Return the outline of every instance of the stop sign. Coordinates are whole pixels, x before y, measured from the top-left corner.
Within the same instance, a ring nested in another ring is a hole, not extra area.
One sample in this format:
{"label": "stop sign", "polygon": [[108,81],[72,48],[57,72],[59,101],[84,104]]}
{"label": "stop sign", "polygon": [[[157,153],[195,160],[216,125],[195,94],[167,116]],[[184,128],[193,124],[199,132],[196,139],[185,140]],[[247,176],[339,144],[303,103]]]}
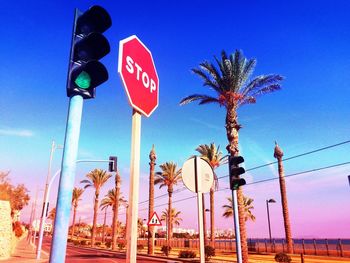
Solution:
{"label": "stop sign", "polygon": [[132,107],[144,115],[149,117],[158,106],[159,84],[159,80],[151,53],[147,47],[134,35],[120,41],[119,48],[118,72],[120,75],[130,103]]}

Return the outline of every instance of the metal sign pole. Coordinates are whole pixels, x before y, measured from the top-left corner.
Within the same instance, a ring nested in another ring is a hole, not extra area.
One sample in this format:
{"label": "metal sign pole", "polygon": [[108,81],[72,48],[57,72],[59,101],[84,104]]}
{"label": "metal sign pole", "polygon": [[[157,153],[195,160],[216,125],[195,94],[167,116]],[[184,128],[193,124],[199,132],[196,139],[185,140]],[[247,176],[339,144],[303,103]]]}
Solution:
{"label": "metal sign pole", "polygon": [[129,203],[129,212],[127,226],[127,255],[126,262],[132,263],[136,263],[137,247],[137,230],[138,210],[139,188],[140,150],[141,130],[141,115],[135,110],[133,110],[132,119],[131,151],[130,174],[130,180]]}
{"label": "metal sign pole", "polygon": [[65,262],[68,228],[71,206],[71,202],[75,176],[76,168],[76,164],[80,131],[83,102],[82,96],[77,95],[70,98],[69,109],[67,121],[63,155],[61,168],[62,172],[60,178],[57,200],[56,212],[50,257],[50,263],[61,263]]}
{"label": "metal sign pole", "polygon": [[201,175],[200,166],[198,166],[198,158],[196,155],[194,159],[195,177],[195,186],[197,194],[198,215],[199,238],[200,252],[200,263],[204,263],[205,261],[204,237],[204,233],[203,228],[204,227],[203,222],[203,208],[201,182],[202,180]]}
{"label": "metal sign pole", "polygon": [[240,229],[239,224],[238,209],[237,194],[237,190],[232,190],[232,196],[234,219],[235,231],[236,245],[237,263],[242,263],[242,254],[241,248]]}

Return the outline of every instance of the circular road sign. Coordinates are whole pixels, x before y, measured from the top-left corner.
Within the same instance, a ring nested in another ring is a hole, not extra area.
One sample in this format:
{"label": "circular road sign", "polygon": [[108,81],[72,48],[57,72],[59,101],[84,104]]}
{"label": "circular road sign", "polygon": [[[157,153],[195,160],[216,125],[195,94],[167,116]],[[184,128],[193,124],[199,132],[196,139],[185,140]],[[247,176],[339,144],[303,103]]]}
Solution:
{"label": "circular road sign", "polygon": [[119,51],[118,72],[121,78],[130,103],[133,108],[148,117],[149,117],[158,106],[159,86],[159,80],[151,52],[135,35],[134,35],[120,41],[119,46]]}
{"label": "circular road sign", "polygon": [[[192,157],[185,162],[182,168],[182,178],[183,182],[187,188],[191,191],[196,193],[200,192],[201,193],[205,193],[209,192],[212,186],[214,178],[213,170],[209,163],[205,160],[199,157],[195,156],[196,157]],[[196,188],[196,177],[198,183]]]}

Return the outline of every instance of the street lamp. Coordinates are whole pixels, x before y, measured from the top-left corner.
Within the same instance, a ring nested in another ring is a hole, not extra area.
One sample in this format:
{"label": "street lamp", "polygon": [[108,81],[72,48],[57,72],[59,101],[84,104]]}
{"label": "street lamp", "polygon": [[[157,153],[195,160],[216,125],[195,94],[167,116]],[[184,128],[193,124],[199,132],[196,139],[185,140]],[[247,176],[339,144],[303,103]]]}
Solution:
{"label": "street lamp", "polygon": [[277,202],[273,199],[268,199],[270,200],[266,200],[267,211],[268,225],[269,233],[270,243],[272,242],[271,231],[270,221],[269,208],[269,203],[275,203]]}

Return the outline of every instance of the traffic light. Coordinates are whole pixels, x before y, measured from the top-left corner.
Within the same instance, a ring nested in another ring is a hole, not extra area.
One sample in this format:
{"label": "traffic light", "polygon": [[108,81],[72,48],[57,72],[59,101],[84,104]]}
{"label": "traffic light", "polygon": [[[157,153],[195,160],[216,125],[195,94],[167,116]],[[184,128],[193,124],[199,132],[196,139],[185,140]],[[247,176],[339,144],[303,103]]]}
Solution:
{"label": "traffic light", "polygon": [[108,40],[101,34],[110,27],[112,23],[109,15],[105,9],[99,6],[95,5],[84,13],[76,9],[74,23],[71,49],[70,54],[69,68],[67,82],[67,96],[70,97],[77,95],[81,95],[85,99],[95,98],[95,88],[104,82],[108,80],[108,73],[105,67],[99,60],[110,52],[110,46]]}
{"label": "traffic light", "polygon": [[228,160],[229,167],[230,187],[231,190],[236,190],[241,186],[246,184],[246,181],[242,178],[240,178],[240,175],[245,173],[245,169],[243,167],[239,167],[239,164],[244,162],[244,158],[241,156],[229,156],[229,162]]}
{"label": "traffic light", "polygon": [[109,165],[109,172],[117,172],[117,157],[115,156],[110,156],[109,159],[110,160]]}

